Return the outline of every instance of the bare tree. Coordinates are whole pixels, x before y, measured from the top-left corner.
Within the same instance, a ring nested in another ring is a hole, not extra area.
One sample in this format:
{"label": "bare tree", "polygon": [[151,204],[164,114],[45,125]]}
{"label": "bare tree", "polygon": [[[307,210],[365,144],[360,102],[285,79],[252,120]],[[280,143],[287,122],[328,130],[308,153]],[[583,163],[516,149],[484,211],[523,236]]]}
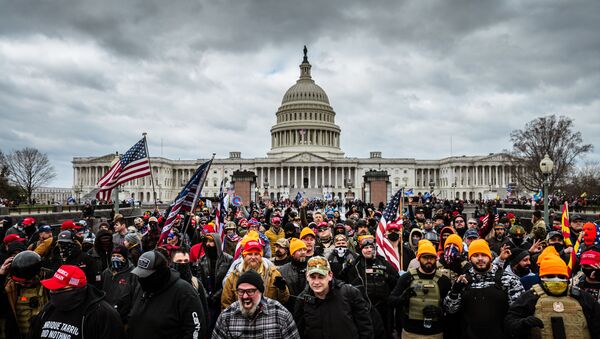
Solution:
{"label": "bare tree", "polygon": [[542,187],[544,178],[539,168],[539,163],[547,153],[554,162],[554,168],[549,178],[549,192],[553,192],[557,184],[563,184],[568,175],[572,171],[576,158],[590,151],[594,147],[590,144],[583,144],[581,133],[573,131],[573,119],[563,116],[550,115],[545,117],[537,118],[527,123],[523,130],[514,130],[510,135],[513,146],[511,157],[515,165],[523,166],[525,171],[517,171],[514,175],[518,181],[519,185],[530,191],[537,191]]}
{"label": "bare tree", "polygon": [[6,156],[6,163],[9,173],[9,177],[25,194],[29,203],[32,203],[32,195],[33,191],[51,181],[56,176],[54,168],[50,163],[46,154],[39,152],[37,149],[28,147],[21,150],[14,151]]}
{"label": "bare tree", "polygon": [[594,162],[587,162],[582,166],[577,167],[574,172],[570,177],[563,189],[571,196],[579,196],[584,193],[588,196],[596,196],[600,195],[600,162],[596,161]]}

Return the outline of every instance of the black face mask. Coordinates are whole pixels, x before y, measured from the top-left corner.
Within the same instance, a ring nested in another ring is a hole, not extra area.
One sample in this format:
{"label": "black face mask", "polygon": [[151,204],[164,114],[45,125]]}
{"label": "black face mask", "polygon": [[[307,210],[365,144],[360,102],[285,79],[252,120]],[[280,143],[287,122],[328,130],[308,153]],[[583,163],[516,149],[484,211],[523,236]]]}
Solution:
{"label": "black face mask", "polygon": [[512,240],[515,245],[520,246],[522,244],[524,239],[520,237],[513,237]]}
{"label": "black face mask", "polygon": [[593,280],[598,281],[600,280],[600,270],[592,268],[583,268],[582,266],[582,271],[586,277]]}
{"label": "black face mask", "polygon": [[392,232],[390,233],[389,233],[387,237],[390,241],[394,242],[399,240],[400,235],[398,233]]}
{"label": "black face mask", "polygon": [[462,239],[465,233],[466,233],[467,229],[466,227],[464,227],[456,229],[457,234],[458,234]]}
{"label": "black face mask", "polygon": [[557,243],[552,245],[556,250],[556,251],[560,253],[564,248],[565,247],[564,244],[560,243]]}
{"label": "black face mask", "polygon": [[204,249],[207,256],[211,259],[216,259],[217,257],[217,250],[216,246],[204,246]]}
{"label": "black face mask", "polygon": [[171,267],[178,272],[179,272],[180,276],[181,279],[186,281],[191,282],[192,278],[191,264],[189,263],[173,263],[172,262]]}
{"label": "black face mask", "polygon": [[149,276],[144,278],[137,278],[143,291],[148,293],[152,293],[156,292],[162,288],[166,284],[170,277],[170,269],[167,267],[162,267],[155,272]]}
{"label": "black face mask", "polygon": [[72,243],[65,242],[61,242],[59,246],[59,251],[60,255],[62,258],[66,258],[70,257],[73,252],[75,245]]}
{"label": "black face mask", "polygon": [[81,305],[86,298],[87,294],[87,286],[82,288],[76,288],[68,290],[50,294],[50,303],[57,309],[63,311],[67,311],[72,310]]}

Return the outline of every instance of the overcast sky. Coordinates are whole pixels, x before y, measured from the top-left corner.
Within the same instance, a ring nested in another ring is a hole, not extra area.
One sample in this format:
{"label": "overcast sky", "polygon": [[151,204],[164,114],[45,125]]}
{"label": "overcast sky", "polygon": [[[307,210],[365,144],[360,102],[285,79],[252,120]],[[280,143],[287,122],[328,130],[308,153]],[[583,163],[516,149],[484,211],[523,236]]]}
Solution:
{"label": "overcast sky", "polygon": [[241,151],[243,157],[264,157],[271,146],[269,132],[284,93],[298,79],[303,45],[308,46],[313,78],[325,90],[336,113],[336,123],[342,128],[341,145],[347,156],[368,157],[368,151],[380,150],[384,157],[435,159],[449,156],[451,135],[454,155],[482,155],[510,148],[509,133],[540,115],[555,114],[571,116],[585,143],[592,143],[596,149],[583,160],[600,160],[600,1],[423,1],[347,1],[261,1],[217,0],[193,1],[0,1],[0,149],[5,152],[28,146],[47,152],[58,173],[51,186],[71,187],[73,156],[99,156],[131,147],[147,130],[151,155],[177,159],[205,158],[215,151],[218,157],[226,157],[229,151]]}

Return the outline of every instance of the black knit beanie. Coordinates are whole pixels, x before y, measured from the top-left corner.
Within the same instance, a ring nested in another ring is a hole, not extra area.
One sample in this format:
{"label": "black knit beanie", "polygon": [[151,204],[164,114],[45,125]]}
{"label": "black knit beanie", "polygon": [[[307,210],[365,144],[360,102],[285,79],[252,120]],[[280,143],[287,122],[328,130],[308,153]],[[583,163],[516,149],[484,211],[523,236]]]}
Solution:
{"label": "black knit beanie", "polygon": [[254,286],[262,293],[264,292],[264,285],[262,277],[256,272],[253,270],[249,270],[241,275],[237,281],[236,288],[238,288],[240,284],[245,283],[247,283]]}

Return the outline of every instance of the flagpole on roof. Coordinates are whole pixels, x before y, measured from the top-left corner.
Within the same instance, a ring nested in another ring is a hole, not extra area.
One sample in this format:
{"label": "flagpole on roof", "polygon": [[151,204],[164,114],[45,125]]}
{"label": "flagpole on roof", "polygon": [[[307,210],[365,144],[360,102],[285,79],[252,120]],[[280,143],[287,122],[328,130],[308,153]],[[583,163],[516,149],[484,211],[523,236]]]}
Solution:
{"label": "flagpole on roof", "polygon": [[148,133],[144,132],[142,134],[144,139],[144,143],[146,154],[148,158],[148,164],[149,162],[151,180],[152,184],[153,196],[154,200],[155,210],[158,210],[157,201],[157,197],[155,189],[155,185],[153,177],[153,169],[150,160],[150,155],[148,149],[147,138],[147,134]]}

